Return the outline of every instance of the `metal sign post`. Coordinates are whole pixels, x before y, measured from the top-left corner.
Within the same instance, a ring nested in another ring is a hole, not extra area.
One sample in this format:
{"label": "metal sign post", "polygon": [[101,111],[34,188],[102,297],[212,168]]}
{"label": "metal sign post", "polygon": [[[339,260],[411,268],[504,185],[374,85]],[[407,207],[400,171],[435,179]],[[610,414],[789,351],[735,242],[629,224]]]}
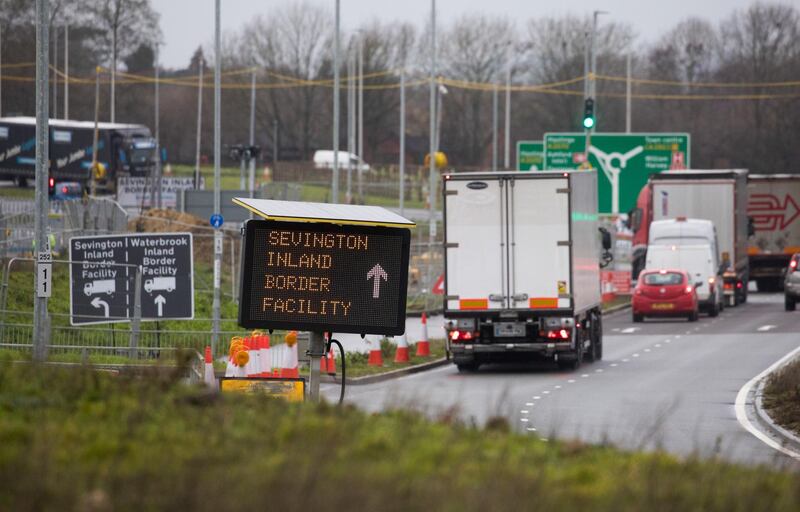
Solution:
{"label": "metal sign post", "polygon": [[[47,0],[36,0],[36,34],[37,38],[36,51],[36,162],[35,167],[36,177],[35,184],[36,206],[35,224],[36,246],[40,254],[49,249],[47,233],[47,213],[49,209],[48,181],[49,167],[49,77],[49,16]],[[47,354],[46,346],[47,340],[46,332],[47,316],[47,297],[38,294],[38,281],[34,288],[35,295],[34,300],[33,356],[35,361],[43,361]]]}
{"label": "metal sign post", "polygon": [[[215,0],[215,43],[214,106],[214,213],[218,216],[220,211],[221,165],[221,0]],[[219,339],[221,310],[220,299],[220,286],[222,255],[222,233],[217,229],[215,233],[215,248],[213,274],[212,327],[212,353],[215,353]]]}

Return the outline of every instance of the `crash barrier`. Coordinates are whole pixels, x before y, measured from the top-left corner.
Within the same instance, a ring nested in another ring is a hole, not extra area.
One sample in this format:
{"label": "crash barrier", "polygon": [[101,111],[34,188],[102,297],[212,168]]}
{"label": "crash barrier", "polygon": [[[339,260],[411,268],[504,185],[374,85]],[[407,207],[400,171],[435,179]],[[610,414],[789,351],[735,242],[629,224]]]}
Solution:
{"label": "crash barrier", "polygon": [[601,271],[601,281],[602,297],[604,302],[608,302],[621,295],[631,295],[631,275],[630,271]]}

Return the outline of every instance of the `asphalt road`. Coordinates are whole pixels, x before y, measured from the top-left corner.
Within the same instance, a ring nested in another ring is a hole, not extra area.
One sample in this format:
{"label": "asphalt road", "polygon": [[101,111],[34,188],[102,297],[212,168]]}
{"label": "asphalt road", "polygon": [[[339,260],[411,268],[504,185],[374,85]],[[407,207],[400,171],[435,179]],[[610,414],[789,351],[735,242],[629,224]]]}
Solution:
{"label": "asphalt road", "polygon": [[[576,439],[595,443],[607,441],[626,449],[663,449],[681,456],[696,454],[752,464],[789,465],[800,469],[800,465],[761,442],[739,424],[733,407],[738,391],[752,378],[800,344],[800,313],[784,313],[782,295],[751,294],[747,305],[726,309],[716,320],[703,315],[697,324],[680,320],[649,320],[642,324],[632,324],[629,310],[610,315],[604,319],[604,358],[601,362],[583,365],[577,372],[564,372],[547,363],[518,366],[483,366],[476,374],[460,374],[452,364],[423,373],[371,385],[348,387],[346,400],[370,412],[409,406],[432,416],[459,414],[465,421],[483,425],[489,417],[502,416],[539,443],[553,438]],[[326,385],[324,391],[331,399],[338,394],[338,386]]]}

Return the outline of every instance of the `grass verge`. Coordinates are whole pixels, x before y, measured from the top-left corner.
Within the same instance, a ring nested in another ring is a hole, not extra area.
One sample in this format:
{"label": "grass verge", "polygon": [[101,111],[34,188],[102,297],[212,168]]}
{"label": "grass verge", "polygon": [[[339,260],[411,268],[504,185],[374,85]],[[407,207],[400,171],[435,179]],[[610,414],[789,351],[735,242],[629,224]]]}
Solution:
{"label": "grass verge", "polygon": [[764,407],[768,410],[770,417],[780,425],[800,435],[800,360],[795,360],[770,376],[765,387],[765,394],[763,400]]}
{"label": "grass verge", "polygon": [[433,423],[412,412],[366,414],[348,407],[292,405],[255,396],[213,396],[201,388],[185,387],[167,373],[153,379],[131,378],[81,370],[0,364],[0,482],[0,510],[30,511],[35,510],[193,510],[197,511],[346,509],[396,511],[419,510],[519,510],[521,502],[537,510],[596,511],[683,510],[769,512],[794,511],[800,507],[799,477],[760,468],[745,468],[714,461],[680,461],[663,454],[624,453],[610,447],[591,447],[576,443],[544,443],[534,437],[510,434],[508,424],[497,419],[488,430],[455,423],[449,415]]}
{"label": "grass verge", "polygon": [[[348,378],[354,378],[385,373],[426,363],[439,359],[445,356],[444,339],[430,340],[430,351],[431,355],[428,357],[417,357],[414,343],[409,346],[409,363],[395,363],[394,360],[396,349],[396,344],[385,339],[381,341],[381,350],[384,363],[382,366],[372,366],[368,365],[368,353],[346,353],[346,370]],[[337,375],[341,377],[341,367],[336,367]]]}

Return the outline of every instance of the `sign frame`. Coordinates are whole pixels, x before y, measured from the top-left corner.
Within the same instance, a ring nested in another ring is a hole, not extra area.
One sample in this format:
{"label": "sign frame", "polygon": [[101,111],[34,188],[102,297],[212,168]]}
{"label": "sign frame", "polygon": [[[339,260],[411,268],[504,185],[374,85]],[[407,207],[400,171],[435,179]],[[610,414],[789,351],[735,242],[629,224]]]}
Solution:
{"label": "sign frame", "polygon": [[[252,219],[246,222],[243,228],[243,241],[241,255],[241,267],[239,293],[239,313],[238,322],[241,327],[251,329],[288,329],[301,331],[341,333],[389,335],[402,335],[405,331],[407,300],[411,234],[409,228],[328,223],[319,222],[315,223]],[[368,235],[401,236],[400,273],[400,283],[397,302],[396,321],[395,325],[390,327],[376,327],[343,323],[322,323],[295,321],[286,316],[286,320],[266,321],[249,318],[253,288],[253,280],[252,276],[254,260],[255,229],[272,228],[297,229],[326,232]]]}

